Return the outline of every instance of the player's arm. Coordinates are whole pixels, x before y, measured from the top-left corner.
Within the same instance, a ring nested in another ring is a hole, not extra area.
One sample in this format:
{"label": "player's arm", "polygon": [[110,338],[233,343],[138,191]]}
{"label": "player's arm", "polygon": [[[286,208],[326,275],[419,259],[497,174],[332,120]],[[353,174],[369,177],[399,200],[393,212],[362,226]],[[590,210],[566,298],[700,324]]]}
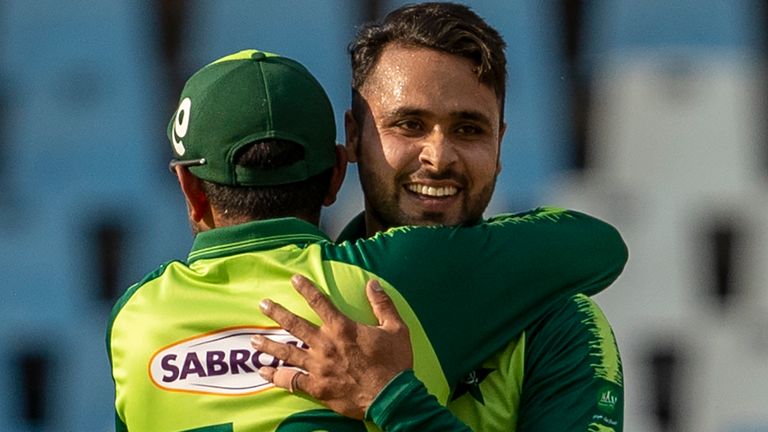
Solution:
{"label": "player's arm", "polygon": [[472,430],[445,407],[439,404],[438,400],[428,392],[423,383],[414,375],[413,371],[409,369],[396,376],[376,397],[366,413],[366,419],[372,421],[386,432],[469,432]]}
{"label": "player's arm", "polygon": [[[628,256],[626,246],[617,230],[603,221],[582,213],[560,209],[542,208],[515,215],[501,215],[479,225],[459,227],[407,227],[397,228],[356,243],[346,243],[328,252],[328,258],[352,263],[369,269],[402,295],[420,321],[443,366],[448,382],[455,383],[470,369],[511,341],[538,317],[545,308],[576,293],[595,294],[610,285],[620,275]],[[473,335],[465,338],[455,338],[456,334]]]}
{"label": "player's arm", "polygon": [[590,299],[584,296],[574,296],[561,306],[552,310],[526,333],[526,356],[522,395],[518,420],[518,432],[598,431],[619,432],[623,430],[623,377],[620,357],[612,330],[599,307]]}
{"label": "player's arm", "polygon": [[345,416],[372,421],[385,431],[399,432],[416,431],[471,431],[468,427],[455,417],[430,394],[422,382],[417,379],[412,370],[413,357],[408,328],[398,314],[392,301],[381,289],[376,281],[369,281],[365,290],[379,325],[371,326],[358,323],[345,316],[306,278],[295,275],[291,282],[322,320],[322,326],[317,326],[270,301],[262,302],[262,311],[309,346],[304,348],[255,337],[252,341],[254,348],[301,368],[304,372],[288,367],[274,368],[265,366],[258,371],[261,376],[279,387],[308,394],[335,411]]}
{"label": "player's arm", "polygon": [[[357,247],[346,247],[347,256],[337,254],[336,258],[347,262],[371,264],[375,272],[397,279],[399,273],[403,275],[402,283],[395,282],[396,287],[411,287],[405,294],[412,306],[418,307],[419,299],[413,293],[423,293],[429,297],[427,304],[430,310],[419,316],[431,318],[448,331],[429,333],[438,342],[436,346],[450,381],[466,371],[457,369],[473,363],[464,344],[468,341],[482,346],[489,338],[476,333],[473,338],[455,338],[457,332],[449,328],[459,322],[466,333],[468,321],[457,320],[456,314],[460,312],[472,317],[472,310],[484,303],[482,325],[495,321],[490,315],[498,313],[506,317],[506,324],[514,323],[515,315],[526,314],[529,318],[537,316],[548,303],[541,299],[573,289],[568,284],[576,285],[575,291],[595,292],[605,287],[618,275],[626,260],[626,247],[617,232],[608,224],[580,213],[541,209],[527,214],[502,216],[478,227],[450,228],[416,228],[401,232],[386,233]],[[500,347],[504,340],[522,331],[522,322],[508,327],[495,328],[489,351],[476,350],[473,355],[485,357]],[[329,339],[343,346],[355,346],[342,332]],[[443,335],[453,347],[462,346],[452,352],[440,351]],[[287,353],[271,352],[290,363],[301,364],[291,359]],[[463,355],[465,361],[447,358],[455,354]],[[465,258],[463,263],[454,262],[457,253]],[[297,382],[306,382],[311,376],[300,375]],[[338,358],[354,358],[353,352],[348,352]],[[319,381],[326,377],[320,372],[312,380]],[[349,370],[338,368],[334,371],[342,375]],[[441,412],[458,423],[446,410]],[[452,243],[450,248],[441,247],[448,241]],[[413,401],[401,406],[413,408]],[[431,256],[435,263],[423,262]],[[502,278],[490,277],[496,271]],[[364,254],[361,258],[353,255],[360,252]],[[320,346],[329,342],[324,341],[314,344]],[[522,310],[521,304],[532,308]],[[393,350],[397,344],[387,344]],[[326,379],[326,383],[333,383],[334,379]],[[449,312],[447,318],[440,312]],[[465,295],[472,289],[472,296]],[[362,366],[363,373],[369,372]]]}

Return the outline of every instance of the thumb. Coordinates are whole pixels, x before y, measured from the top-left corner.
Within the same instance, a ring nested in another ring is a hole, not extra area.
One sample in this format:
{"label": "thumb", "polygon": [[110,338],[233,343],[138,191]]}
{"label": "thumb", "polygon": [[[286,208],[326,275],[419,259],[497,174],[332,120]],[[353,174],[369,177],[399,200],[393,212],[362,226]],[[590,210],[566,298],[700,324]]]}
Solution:
{"label": "thumb", "polygon": [[389,296],[384,292],[378,281],[374,280],[369,280],[366,286],[366,291],[369,302],[380,326],[405,325]]}

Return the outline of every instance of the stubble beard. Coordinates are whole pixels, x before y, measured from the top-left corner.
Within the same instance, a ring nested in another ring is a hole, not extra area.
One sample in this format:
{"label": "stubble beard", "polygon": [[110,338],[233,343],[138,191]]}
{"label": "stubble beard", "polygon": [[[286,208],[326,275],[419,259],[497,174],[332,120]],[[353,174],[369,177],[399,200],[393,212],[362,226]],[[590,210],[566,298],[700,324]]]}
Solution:
{"label": "stubble beard", "polygon": [[464,193],[459,214],[456,219],[452,219],[450,215],[443,212],[422,211],[417,214],[408,214],[401,209],[399,203],[403,194],[407,193],[400,186],[401,182],[397,178],[389,188],[380,187],[388,183],[374,173],[361,169],[360,174],[361,184],[368,206],[366,210],[385,230],[394,227],[410,225],[419,226],[473,224],[482,220],[482,216],[489,203],[496,185],[496,177],[482,188],[478,196],[474,197]]}

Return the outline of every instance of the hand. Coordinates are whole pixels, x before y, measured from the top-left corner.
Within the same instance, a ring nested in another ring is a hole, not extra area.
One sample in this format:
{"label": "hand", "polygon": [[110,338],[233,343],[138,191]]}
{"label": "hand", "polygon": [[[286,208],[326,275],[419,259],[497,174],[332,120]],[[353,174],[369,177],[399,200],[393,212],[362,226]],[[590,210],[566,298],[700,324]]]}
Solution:
{"label": "hand", "polygon": [[262,301],[260,305],[263,312],[286,330],[306,343],[309,347],[303,348],[278,342],[259,336],[254,336],[251,341],[254,348],[303,369],[306,373],[287,367],[263,367],[258,371],[262,377],[280,387],[294,391],[299,390],[313,397],[337,413],[356,419],[363,419],[366,411],[374,399],[387,383],[399,373],[414,366],[408,327],[402,320],[390,298],[385,294],[377,281],[371,280],[366,284],[366,293],[379,326],[364,325],[345,317],[308,279],[296,274],[290,281],[321,319],[323,325],[319,327],[285,309],[280,305],[269,300]]}

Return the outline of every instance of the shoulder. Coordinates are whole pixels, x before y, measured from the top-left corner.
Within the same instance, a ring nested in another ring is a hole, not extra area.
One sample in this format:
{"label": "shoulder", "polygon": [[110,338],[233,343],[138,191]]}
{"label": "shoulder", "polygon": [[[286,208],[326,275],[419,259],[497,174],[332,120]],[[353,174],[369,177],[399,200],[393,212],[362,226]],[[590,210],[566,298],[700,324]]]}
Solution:
{"label": "shoulder", "polygon": [[162,264],[146,275],[138,282],[130,286],[117,301],[112,308],[109,319],[107,330],[107,344],[109,348],[112,329],[116,319],[120,312],[125,306],[134,296],[140,289],[163,275],[170,266],[175,265],[186,265],[176,259]]}
{"label": "shoulder", "polygon": [[[569,334],[583,338],[591,339],[607,331],[612,332],[609,322],[599,305],[589,296],[582,294],[575,294],[554,303],[542,313],[539,319],[525,330],[528,335],[529,343],[533,343],[540,339],[549,338],[554,333],[562,335]],[[610,339],[614,339],[611,334]]]}
{"label": "shoulder", "polygon": [[546,364],[558,357],[557,362],[573,366],[586,363],[592,370],[594,376],[621,385],[622,379],[621,362],[617,343],[609,321],[595,300],[583,294],[576,294],[553,305],[536,322],[526,329],[527,342],[526,347],[526,369]]}
{"label": "shoulder", "polygon": [[162,276],[168,268],[175,264],[182,264],[180,261],[175,260],[169,261],[162,264],[146,275],[138,282],[130,286],[122,296],[121,296],[113,307],[112,312],[112,317],[114,317],[119,311],[131,298],[140,288],[148,284],[154,280]]}
{"label": "shoulder", "polygon": [[575,294],[552,304],[542,315],[536,325],[542,327],[549,326],[552,321],[560,320],[560,319],[572,322],[574,318],[583,319],[588,319],[588,322],[582,324],[588,324],[598,322],[602,323],[608,321],[600,307],[594,299],[584,294]]}

